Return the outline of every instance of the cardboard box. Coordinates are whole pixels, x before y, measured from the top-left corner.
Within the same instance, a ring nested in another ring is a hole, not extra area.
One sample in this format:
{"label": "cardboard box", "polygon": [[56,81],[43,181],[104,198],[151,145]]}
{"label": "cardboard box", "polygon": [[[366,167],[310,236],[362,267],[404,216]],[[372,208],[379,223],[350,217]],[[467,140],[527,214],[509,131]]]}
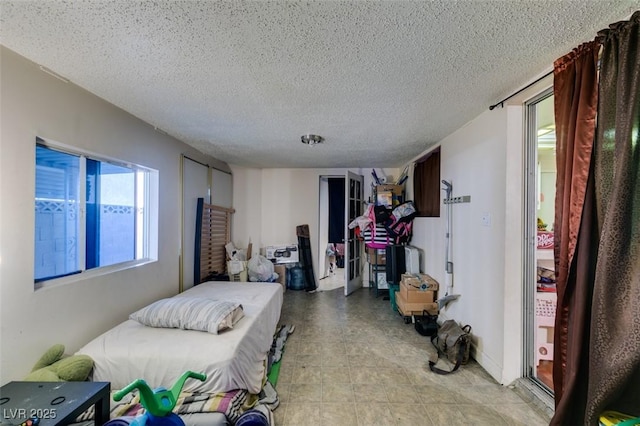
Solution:
{"label": "cardboard box", "polygon": [[421,273],[420,275],[419,273],[421,284],[426,284],[426,289],[429,290],[437,291],[439,288],[439,283],[429,275]]}
{"label": "cardboard box", "polygon": [[420,278],[417,276],[411,274],[405,273],[404,272],[401,276],[401,282],[403,282],[408,285],[416,287],[420,287]]}
{"label": "cardboard box", "polygon": [[429,303],[412,303],[403,298],[401,290],[396,293],[396,302],[398,309],[401,314],[405,316],[418,315],[423,315],[423,312],[426,311],[431,315],[438,315],[439,311],[437,302]]}
{"label": "cardboard box", "polygon": [[385,265],[386,263],[386,253],[385,249],[366,248],[369,259],[369,263],[374,264],[381,265]]}
{"label": "cardboard box", "polygon": [[408,284],[406,280],[402,280],[400,284],[399,290],[404,300],[409,303],[433,303],[435,300],[435,291],[429,290],[422,290],[410,284]]}
{"label": "cardboard box", "polygon": [[383,185],[377,185],[376,188],[376,194],[383,192],[390,192],[394,195],[397,196],[401,196],[403,192],[403,187],[399,185],[387,184]]}
{"label": "cardboard box", "polygon": [[399,204],[403,201],[403,187],[399,185],[386,184],[384,185],[377,185],[375,190],[376,198],[376,205],[380,205],[388,207],[394,207]]}
{"label": "cardboard box", "polygon": [[265,257],[273,262],[277,264],[286,263],[295,263],[299,262],[299,251],[297,245],[283,245],[279,246],[265,246]]}
{"label": "cardboard box", "polygon": [[427,274],[419,273],[421,274],[416,275],[405,273],[401,274],[401,281],[406,283],[407,285],[418,288],[424,290],[437,291],[439,288],[439,284],[437,281]]}
{"label": "cardboard box", "polygon": [[381,206],[391,207],[393,204],[393,193],[389,191],[383,191],[381,192],[377,192],[376,195],[376,205]]}
{"label": "cardboard box", "polygon": [[286,278],[286,266],[281,264],[278,264],[274,265],[274,272],[278,274],[278,277],[277,282],[280,283],[283,287],[283,291],[286,291],[287,287]]}

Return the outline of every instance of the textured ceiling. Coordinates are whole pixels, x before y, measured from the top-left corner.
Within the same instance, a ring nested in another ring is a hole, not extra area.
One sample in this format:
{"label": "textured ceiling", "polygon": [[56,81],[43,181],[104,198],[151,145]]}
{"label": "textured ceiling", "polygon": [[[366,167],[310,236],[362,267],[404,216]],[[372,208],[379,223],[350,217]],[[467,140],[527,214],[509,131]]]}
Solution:
{"label": "textured ceiling", "polygon": [[[598,30],[629,16],[640,4],[637,0],[608,0],[576,1],[557,0],[375,1],[223,1],[65,1],[1,1],[0,5],[0,43],[208,154],[229,163],[251,167],[398,167],[550,68],[553,61],[581,43],[593,39]],[[327,140],[321,145],[311,147],[300,144],[301,134],[318,133]]]}

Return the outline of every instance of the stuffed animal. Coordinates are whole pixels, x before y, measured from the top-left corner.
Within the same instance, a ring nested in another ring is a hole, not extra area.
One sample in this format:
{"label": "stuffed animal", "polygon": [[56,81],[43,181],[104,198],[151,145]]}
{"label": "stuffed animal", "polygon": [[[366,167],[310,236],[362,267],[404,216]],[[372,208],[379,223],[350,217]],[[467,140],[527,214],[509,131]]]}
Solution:
{"label": "stuffed animal", "polygon": [[75,355],[64,357],[65,346],[57,343],[47,350],[37,362],[30,373],[25,377],[24,381],[58,382],[67,381],[86,381],[93,367],[93,361],[88,355]]}

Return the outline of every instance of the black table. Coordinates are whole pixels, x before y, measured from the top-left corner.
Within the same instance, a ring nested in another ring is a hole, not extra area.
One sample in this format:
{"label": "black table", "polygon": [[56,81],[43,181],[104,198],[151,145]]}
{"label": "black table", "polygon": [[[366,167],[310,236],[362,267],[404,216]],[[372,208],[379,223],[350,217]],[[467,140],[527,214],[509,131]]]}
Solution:
{"label": "black table", "polygon": [[0,387],[0,424],[19,424],[34,416],[40,419],[39,426],[67,425],[74,422],[78,416],[93,405],[95,405],[95,425],[102,425],[109,420],[110,400],[110,382],[21,382],[15,381]]}

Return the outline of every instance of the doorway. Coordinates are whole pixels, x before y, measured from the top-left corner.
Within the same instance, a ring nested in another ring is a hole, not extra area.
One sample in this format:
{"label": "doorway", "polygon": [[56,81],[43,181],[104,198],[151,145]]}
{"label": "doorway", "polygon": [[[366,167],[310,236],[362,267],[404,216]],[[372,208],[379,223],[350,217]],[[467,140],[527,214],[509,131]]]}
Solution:
{"label": "doorway", "polygon": [[526,216],[525,279],[525,300],[527,316],[525,323],[527,375],[544,390],[553,395],[553,345],[556,304],[555,270],[553,250],[553,237],[555,209],[556,163],[555,155],[556,147],[553,92],[550,88],[526,103],[526,201],[525,212]]}
{"label": "doorway", "polygon": [[345,176],[320,176],[319,225],[318,276],[318,291],[326,291],[344,287],[346,279],[346,272],[344,266],[344,257],[345,213]]}
{"label": "doorway", "polygon": [[356,236],[354,229],[349,229],[348,224],[363,214],[364,194],[364,177],[360,175],[347,171],[343,176],[319,176],[319,221],[318,272],[319,282],[318,291],[324,291],[344,287],[344,294],[347,296],[362,287],[363,251],[363,244]]}

